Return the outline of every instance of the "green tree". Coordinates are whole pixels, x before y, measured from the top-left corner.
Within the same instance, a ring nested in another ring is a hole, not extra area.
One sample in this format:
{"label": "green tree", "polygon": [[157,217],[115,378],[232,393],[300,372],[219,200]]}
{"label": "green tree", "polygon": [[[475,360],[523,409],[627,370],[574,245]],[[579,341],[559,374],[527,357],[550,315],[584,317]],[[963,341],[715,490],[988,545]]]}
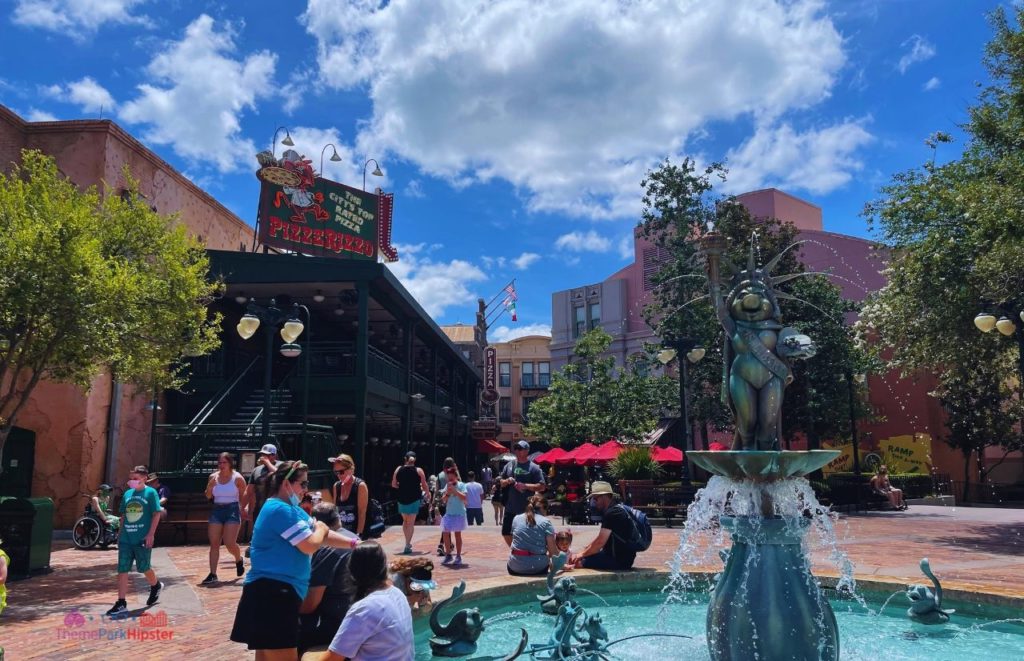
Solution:
{"label": "green tree", "polygon": [[[714,194],[715,180],[724,181],[727,171],[716,163],[699,172],[691,159],[677,166],[667,161],[645,177],[642,219],[644,235],[670,256],[652,278],[652,302],[644,311],[646,321],[668,343],[679,337],[694,337],[710,349],[702,362],[690,368],[692,418],[696,420],[705,446],[708,426],[719,430],[731,427],[732,415],[721,401],[723,332],[707,299],[707,279],[695,239],[713,228],[729,240],[728,258],[737,265],[746,265],[751,249],[758,267],[783,252],[773,274],[804,273],[796,248],[786,251],[797,239],[797,228],[774,218],[753,218],[747,208],[733,199]],[[794,361],[794,381],[786,390],[783,408],[783,430],[786,440],[803,433],[815,448],[819,440],[849,437],[849,389],[845,374],[863,371],[864,362],[845,324],[846,313],[855,309],[825,277],[808,275],[781,285],[778,291],[801,300],[782,300],[784,321],[813,337],[819,353],[807,361]],[[859,418],[865,411],[858,407],[853,414]]]}
{"label": "green tree", "polygon": [[[970,109],[970,122],[963,127],[969,139],[961,155],[944,164],[936,164],[934,155],[924,166],[895,174],[878,199],[866,204],[864,214],[893,255],[886,272],[888,283],[865,307],[860,330],[865,342],[905,374],[922,369],[934,372],[939,384],[936,392],[948,416],[946,442],[969,458],[973,452],[978,457],[979,479],[984,480],[984,447],[1001,446],[1005,454],[1020,447],[1020,436],[1011,431],[1020,421],[1018,343],[1024,342],[1024,330],[1015,331],[1016,344],[997,333],[981,334],[972,323],[976,313],[998,305],[1018,312],[1024,306],[1024,169],[1024,36],[1019,27],[1024,10],[1017,8],[1015,28],[1001,9],[990,15],[995,35],[987,47],[985,62],[993,81],[980,94],[978,104]],[[926,143],[933,149],[950,137],[937,132]],[[1013,384],[1019,395],[1015,404],[1005,384]]]}
{"label": "green tree", "polygon": [[580,336],[574,350],[575,360],[553,375],[547,395],[531,405],[528,423],[524,431],[553,445],[574,445],[588,441],[602,442],[613,437],[627,442],[638,440],[655,428],[661,412],[676,404],[676,384],[668,378],[648,376],[636,358],[617,372],[614,359],[604,355],[612,341],[611,336],[600,328]]}
{"label": "green tree", "polygon": [[0,173],[0,453],[25,404],[42,378],[73,383],[85,388],[102,369],[109,369],[117,381],[137,383],[147,388],[179,386],[183,381],[183,354],[204,354],[218,347],[219,317],[208,315],[207,306],[220,286],[208,280],[208,261],[202,245],[190,237],[175,218],[154,213],[137,192],[137,184],[125,170],[128,187],[126,195],[101,194],[94,189],[82,191],[60,174],[53,159],[36,151],[22,151],[22,163],[7,174]]}

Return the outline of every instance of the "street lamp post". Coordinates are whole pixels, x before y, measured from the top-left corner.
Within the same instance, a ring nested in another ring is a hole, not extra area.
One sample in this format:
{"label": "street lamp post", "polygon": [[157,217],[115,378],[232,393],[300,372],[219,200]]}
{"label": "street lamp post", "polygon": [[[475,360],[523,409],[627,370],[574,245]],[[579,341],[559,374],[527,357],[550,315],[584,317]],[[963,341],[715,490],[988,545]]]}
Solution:
{"label": "street lamp post", "polygon": [[365,191],[366,189],[366,169],[371,161],[375,164],[375,168],[370,174],[373,176],[382,177],[385,175],[381,170],[378,162],[375,159],[371,158],[365,162],[363,170],[363,181],[362,190]]}
{"label": "street lamp post", "polygon": [[[263,409],[261,415],[261,437],[264,444],[269,442],[270,436],[271,398],[274,333],[279,327],[281,336],[285,343],[281,348],[282,355],[291,358],[298,357],[303,350],[294,342],[302,333],[306,326],[298,319],[298,309],[305,309],[308,323],[310,318],[308,309],[295,303],[290,313],[277,308],[275,300],[271,299],[268,306],[261,306],[250,300],[246,312],[235,328],[243,340],[249,340],[262,325],[266,339],[265,363],[263,385]],[[307,355],[306,397],[308,401],[308,386],[309,358]],[[304,403],[303,430],[303,442],[305,439],[305,424],[306,420]],[[309,339],[307,334],[307,349]]]}
{"label": "street lamp post", "polygon": [[[692,451],[692,437],[688,409],[688,365],[697,363],[705,356],[705,350],[696,339],[684,337],[672,342],[667,342],[664,349],[658,355],[658,359],[663,365],[667,365],[674,359],[678,359],[679,367],[679,386],[680,420],[683,426],[683,448],[684,453]],[[687,462],[683,462],[683,481],[687,482],[689,478]]]}
{"label": "street lamp post", "polygon": [[861,383],[864,379],[864,375],[859,375],[855,376],[851,370],[847,370],[845,375],[848,385],[849,407],[849,420],[852,445],[852,453],[853,471],[854,475],[860,475],[859,441],[856,422],[855,399],[855,383]]}
{"label": "street lamp post", "polygon": [[[978,314],[973,321],[980,331],[988,333],[995,329],[1005,336],[1014,338],[1018,346],[1018,366],[1020,386],[1024,392],[1024,306],[1014,302],[990,305],[1002,315],[997,319],[992,313],[985,311]],[[1017,317],[1023,322],[1019,325],[1012,320]]]}

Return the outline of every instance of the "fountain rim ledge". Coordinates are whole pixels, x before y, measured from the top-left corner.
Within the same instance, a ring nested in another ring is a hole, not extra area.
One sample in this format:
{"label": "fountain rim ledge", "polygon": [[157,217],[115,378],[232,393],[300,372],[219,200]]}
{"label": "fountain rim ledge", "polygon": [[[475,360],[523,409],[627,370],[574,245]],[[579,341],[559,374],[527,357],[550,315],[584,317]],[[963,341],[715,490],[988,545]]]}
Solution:
{"label": "fountain rim ledge", "polygon": [[771,481],[804,476],[823,467],[841,454],[841,450],[780,451],[727,450],[723,451],[690,451],[685,454],[695,465],[716,475],[736,480]]}
{"label": "fountain rim ledge", "polygon": [[[953,580],[943,580],[943,598],[975,604],[1007,608],[1024,609],[1024,594],[1008,594],[980,589],[974,585]],[[547,591],[545,578],[510,583],[507,576],[467,583],[467,589],[461,601],[519,594],[539,594]],[[634,568],[630,570],[615,572],[580,569],[559,576],[572,576],[580,586],[606,583],[623,583],[652,581],[660,579],[666,580],[672,575],[668,569]],[[917,578],[890,576],[880,577],[854,574],[858,589],[879,592],[899,589],[904,590]],[[841,577],[836,573],[811,573],[824,589],[834,589]],[[710,581],[722,570],[709,570],[693,569],[682,573],[698,578]]]}

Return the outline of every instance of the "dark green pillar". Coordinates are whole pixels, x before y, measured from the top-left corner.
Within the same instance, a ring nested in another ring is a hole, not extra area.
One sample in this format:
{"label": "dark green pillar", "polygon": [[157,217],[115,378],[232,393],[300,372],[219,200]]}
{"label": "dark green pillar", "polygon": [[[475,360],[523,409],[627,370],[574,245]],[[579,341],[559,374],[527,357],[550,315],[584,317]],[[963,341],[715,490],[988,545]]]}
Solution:
{"label": "dark green pillar", "polygon": [[367,390],[369,353],[368,348],[368,337],[369,283],[364,281],[356,282],[358,297],[358,306],[357,315],[358,325],[356,341],[356,367],[355,372],[357,389],[354,395],[356,414],[354,443],[357,455],[356,459],[357,465],[365,474],[369,467],[366,462],[366,394]]}

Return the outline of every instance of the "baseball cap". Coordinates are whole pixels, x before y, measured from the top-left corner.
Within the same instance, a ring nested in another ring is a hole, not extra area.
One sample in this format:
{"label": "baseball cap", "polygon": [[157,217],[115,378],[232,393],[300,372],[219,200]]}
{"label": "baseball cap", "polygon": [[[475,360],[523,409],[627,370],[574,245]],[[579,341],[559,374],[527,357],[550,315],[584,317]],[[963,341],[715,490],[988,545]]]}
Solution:
{"label": "baseball cap", "polygon": [[259,452],[259,454],[272,455],[277,455],[278,453],[276,446],[272,444],[265,444]]}
{"label": "baseball cap", "polygon": [[522,449],[529,450],[530,446],[528,442],[524,440],[521,440],[514,444],[514,449]]}
{"label": "baseball cap", "polygon": [[614,495],[614,492],[609,482],[604,481],[596,481],[592,483],[590,495],[592,496],[603,495]]}
{"label": "baseball cap", "polygon": [[160,478],[159,477],[157,473],[150,473],[147,477],[146,482],[149,483],[156,481]]}
{"label": "baseball cap", "polygon": [[406,459],[411,458],[416,458],[416,454],[415,452],[410,450],[406,452],[404,456],[405,456]]}
{"label": "baseball cap", "polygon": [[409,588],[414,591],[433,590],[437,588],[437,584],[432,578],[432,569],[420,566],[413,569],[409,575]]}

